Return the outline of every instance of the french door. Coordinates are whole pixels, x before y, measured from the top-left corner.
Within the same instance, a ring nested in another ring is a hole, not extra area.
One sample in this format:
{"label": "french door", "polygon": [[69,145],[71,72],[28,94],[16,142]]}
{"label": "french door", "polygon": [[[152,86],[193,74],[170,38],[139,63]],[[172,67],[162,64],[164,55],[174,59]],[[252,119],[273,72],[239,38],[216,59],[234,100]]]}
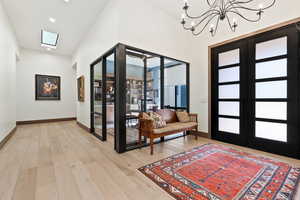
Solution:
{"label": "french door", "polygon": [[243,89],[246,81],[244,75],[247,67],[246,59],[241,55],[247,54],[247,49],[244,41],[239,41],[234,43],[214,49],[213,56],[214,76],[212,77],[213,81],[213,111],[214,115],[212,122],[213,138],[226,142],[229,142],[241,145],[245,145],[246,139],[243,129],[244,129],[245,103],[245,95],[247,95]]}
{"label": "french door", "polygon": [[214,139],[254,148],[278,154],[299,158],[300,135],[299,128],[299,109],[298,105],[299,99],[298,88],[299,82],[298,78],[299,66],[299,34],[293,25],[261,34],[213,49],[212,60],[213,71],[212,78],[212,135]]}

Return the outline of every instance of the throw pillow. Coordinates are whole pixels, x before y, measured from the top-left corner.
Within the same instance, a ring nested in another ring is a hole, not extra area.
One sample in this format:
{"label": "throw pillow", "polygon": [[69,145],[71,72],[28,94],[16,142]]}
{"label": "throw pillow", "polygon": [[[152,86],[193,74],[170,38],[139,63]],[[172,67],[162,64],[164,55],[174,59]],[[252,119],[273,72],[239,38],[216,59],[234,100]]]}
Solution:
{"label": "throw pillow", "polygon": [[180,123],[181,122],[185,122],[183,123],[190,122],[190,118],[189,114],[185,111],[181,111],[183,112],[176,112],[177,117]]}
{"label": "throw pillow", "polygon": [[158,114],[154,112],[150,112],[149,114],[150,116],[154,121],[154,127],[157,128],[161,128],[166,127],[167,123],[166,125],[166,121],[163,120],[162,116],[161,116]]}

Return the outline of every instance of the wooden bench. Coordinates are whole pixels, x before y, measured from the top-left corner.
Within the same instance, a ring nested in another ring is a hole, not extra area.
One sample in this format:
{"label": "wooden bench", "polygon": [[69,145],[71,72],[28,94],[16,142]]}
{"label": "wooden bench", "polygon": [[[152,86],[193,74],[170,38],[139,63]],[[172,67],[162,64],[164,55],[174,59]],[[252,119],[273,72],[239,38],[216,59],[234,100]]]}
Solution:
{"label": "wooden bench", "polygon": [[[198,115],[196,114],[189,114],[190,118],[190,122],[186,122],[184,123],[179,121],[176,114],[176,111],[168,109],[164,109],[156,111],[157,114],[161,115],[163,119],[167,122],[167,126],[163,128],[154,128],[154,125],[152,120],[142,118],[142,112],[139,116],[139,143],[141,146],[142,142],[142,136],[146,136],[145,137],[150,139],[151,156],[153,154],[154,143],[154,139],[159,138],[170,135],[179,133],[180,132],[193,131],[191,130],[198,132]],[[195,139],[197,139],[197,134],[195,134]]]}

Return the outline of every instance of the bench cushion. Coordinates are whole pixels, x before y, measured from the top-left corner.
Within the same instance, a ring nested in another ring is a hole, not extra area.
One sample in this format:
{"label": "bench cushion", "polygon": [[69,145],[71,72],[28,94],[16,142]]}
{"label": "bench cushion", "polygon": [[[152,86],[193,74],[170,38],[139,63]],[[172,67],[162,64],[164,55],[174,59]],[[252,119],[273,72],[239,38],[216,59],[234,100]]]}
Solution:
{"label": "bench cushion", "polygon": [[167,126],[163,128],[155,129],[153,131],[154,134],[160,134],[168,132],[172,132],[178,130],[179,130],[179,132],[183,129],[188,129],[198,125],[196,122],[189,122],[185,123],[178,122],[174,123],[171,123],[167,124]]}
{"label": "bench cushion", "polygon": [[167,122],[165,123],[173,123],[178,122],[178,119],[175,111],[170,109],[162,109],[155,112],[160,115],[161,117],[162,115],[163,120]]}

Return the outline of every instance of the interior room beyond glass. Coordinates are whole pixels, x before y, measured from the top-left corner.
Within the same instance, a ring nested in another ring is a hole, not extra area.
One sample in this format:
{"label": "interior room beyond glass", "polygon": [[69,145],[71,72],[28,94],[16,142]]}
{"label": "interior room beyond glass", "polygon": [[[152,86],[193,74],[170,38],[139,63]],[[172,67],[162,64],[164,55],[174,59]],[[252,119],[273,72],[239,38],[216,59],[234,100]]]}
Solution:
{"label": "interior room beyond glass", "polygon": [[[108,137],[113,138],[115,150],[120,153],[133,149],[141,147],[138,143],[139,130],[138,129],[138,117],[141,112],[149,112],[164,108],[189,111],[189,63],[150,52],[142,50],[122,44],[118,44],[113,48],[95,61],[91,66],[91,130],[94,135],[102,141],[106,141]],[[158,139],[156,142],[161,142],[183,136],[183,132],[179,134]],[[148,141],[143,139],[142,146],[148,145]]]}

